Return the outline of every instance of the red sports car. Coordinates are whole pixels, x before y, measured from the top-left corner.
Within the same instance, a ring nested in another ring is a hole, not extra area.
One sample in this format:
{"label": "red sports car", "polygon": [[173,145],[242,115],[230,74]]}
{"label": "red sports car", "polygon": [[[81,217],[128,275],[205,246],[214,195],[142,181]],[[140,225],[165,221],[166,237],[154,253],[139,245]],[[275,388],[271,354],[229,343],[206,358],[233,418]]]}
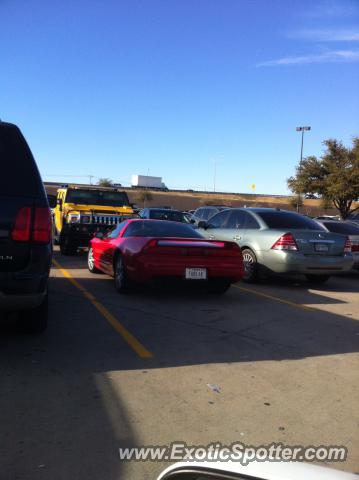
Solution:
{"label": "red sports car", "polygon": [[116,289],[120,292],[126,292],[136,283],[145,283],[163,279],[183,280],[184,282],[203,283],[212,293],[223,293],[229,288],[231,284],[238,281],[242,278],[244,269],[241,250],[236,243],[206,240],[194,229],[189,225],[168,221],[156,220],[129,219],[119,224],[114,230],[104,235],[98,233],[90,242],[88,257],[88,267],[91,273],[103,272],[114,277]]}

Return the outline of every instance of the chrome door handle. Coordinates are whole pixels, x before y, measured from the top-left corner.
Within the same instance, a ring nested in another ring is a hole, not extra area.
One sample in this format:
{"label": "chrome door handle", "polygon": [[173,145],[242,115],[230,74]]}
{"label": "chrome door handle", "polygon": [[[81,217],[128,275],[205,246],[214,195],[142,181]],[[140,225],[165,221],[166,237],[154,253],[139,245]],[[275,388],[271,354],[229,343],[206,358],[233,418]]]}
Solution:
{"label": "chrome door handle", "polygon": [[209,235],[208,239],[209,238],[211,240],[213,240],[215,238],[214,235]]}
{"label": "chrome door handle", "polygon": [[238,236],[234,236],[233,239],[236,240],[240,240],[241,238],[241,236],[237,235]]}

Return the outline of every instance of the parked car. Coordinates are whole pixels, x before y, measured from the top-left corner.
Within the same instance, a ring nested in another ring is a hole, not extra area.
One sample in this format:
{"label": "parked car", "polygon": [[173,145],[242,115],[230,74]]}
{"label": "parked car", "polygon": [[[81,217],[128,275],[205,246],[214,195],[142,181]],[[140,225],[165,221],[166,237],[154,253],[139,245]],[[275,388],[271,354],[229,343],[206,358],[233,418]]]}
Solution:
{"label": "parked car", "polygon": [[354,212],[350,214],[349,215],[346,220],[350,221],[354,223],[359,224],[359,212],[357,211],[355,212]]}
{"label": "parked car", "polygon": [[315,221],[297,213],[277,209],[265,208],[237,208],[225,210],[217,214],[207,222],[199,222],[199,230],[207,239],[230,241],[236,241],[242,250],[245,267],[244,281],[255,282],[261,274],[274,272],[280,274],[294,273],[306,275],[307,279],[316,283],[323,283],[333,274],[351,269],[354,262],[349,238],[342,235],[328,232]]}
{"label": "parked car", "polygon": [[22,329],[31,332],[41,332],[46,328],[48,313],[48,280],[52,253],[50,208],[40,175],[31,152],[25,140],[18,127],[12,124],[0,122],[0,152],[1,164],[0,187],[0,310],[14,311],[18,312],[18,322]]}
{"label": "parked car", "polygon": [[227,206],[202,206],[204,207],[200,207],[193,212],[192,217],[192,222],[197,225],[199,221],[207,221],[216,214],[221,211],[230,208]]}
{"label": "parked car", "polygon": [[317,220],[327,231],[344,235],[349,237],[351,244],[351,250],[353,255],[354,261],[354,268],[359,269],[359,225],[349,222],[342,221],[324,220]]}
{"label": "parked car", "polygon": [[140,218],[147,219],[165,220],[178,222],[183,223],[190,223],[189,217],[181,211],[169,209],[159,208],[145,208],[139,212]]}
{"label": "parked car", "polygon": [[127,292],[136,283],[147,283],[159,280],[173,280],[198,283],[203,282],[209,291],[220,294],[228,290],[231,284],[238,281],[242,278],[244,270],[241,249],[233,242],[225,242],[209,241],[205,239],[190,226],[172,221],[132,219],[121,223],[111,232],[105,235],[99,234],[91,240],[88,255],[88,266],[90,273],[103,272],[114,277],[115,287],[120,293]]}

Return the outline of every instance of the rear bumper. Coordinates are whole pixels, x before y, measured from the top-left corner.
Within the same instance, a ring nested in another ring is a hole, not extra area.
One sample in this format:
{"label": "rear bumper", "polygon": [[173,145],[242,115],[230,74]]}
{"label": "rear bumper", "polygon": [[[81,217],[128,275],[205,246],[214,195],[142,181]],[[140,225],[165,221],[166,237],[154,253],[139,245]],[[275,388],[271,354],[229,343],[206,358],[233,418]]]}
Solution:
{"label": "rear bumper", "polygon": [[333,274],[348,271],[353,267],[354,263],[353,255],[335,256],[306,255],[296,252],[289,252],[272,250],[274,251],[260,255],[258,259],[262,265],[275,273],[288,273],[311,274]]}
{"label": "rear bumper", "polygon": [[33,246],[30,261],[27,268],[21,271],[15,272],[0,272],[0,310],[9,310],[11,311],[34,308],[40,305],[46,296],[47,290],[52,251],[51,246]]}
{"label": "rear bumper", "polygon": [[[243,263],[241,259],[228,261],[228,258],[214,259],[206,258],[208,259],[194,257],[174,258],[167,258],[162,255],[155,256],[143,255],[137,259],[136,265],[132,266],[127,265],[127,270],[131,279],[140,282],[149,282],[164,277],[168,277],[185,280],[185,268],[205,268],[207,271],[207,279],[227,279],[231,282],[234,283],[242,279],[243,275]],[[203,280],[190,280],[193,282],[203,282]]]}

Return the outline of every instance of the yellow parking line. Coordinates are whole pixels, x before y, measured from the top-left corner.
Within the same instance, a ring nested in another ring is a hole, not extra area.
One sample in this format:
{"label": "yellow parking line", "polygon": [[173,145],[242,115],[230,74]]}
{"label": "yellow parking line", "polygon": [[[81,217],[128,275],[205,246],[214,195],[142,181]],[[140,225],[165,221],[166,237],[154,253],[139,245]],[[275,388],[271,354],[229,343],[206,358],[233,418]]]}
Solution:
{"label": "yellow parking line", "polygon": [[315,311],[316,309],[300,304],[278,297],[268,294],[253,289],[237,286],[239,285],[232,285],[236,288],[247,293],[249,293],[262,297],[266,298],[270,300],[285,304],[290,306],[296,308],[307,311]]}
{"label": "yellow parking line", "polygon": [[109,310],[96,299],[97,298],[85,288],[74,278],[72,276],[69,271],[62,267],[57,260],[53,259],[53,263],[66,279],[82,293],[86,299],[88,299],[92,304],[107,321],[122,337],[135,352],[142,358],[150,358],[154,355],[142,345],[113,315]]}

